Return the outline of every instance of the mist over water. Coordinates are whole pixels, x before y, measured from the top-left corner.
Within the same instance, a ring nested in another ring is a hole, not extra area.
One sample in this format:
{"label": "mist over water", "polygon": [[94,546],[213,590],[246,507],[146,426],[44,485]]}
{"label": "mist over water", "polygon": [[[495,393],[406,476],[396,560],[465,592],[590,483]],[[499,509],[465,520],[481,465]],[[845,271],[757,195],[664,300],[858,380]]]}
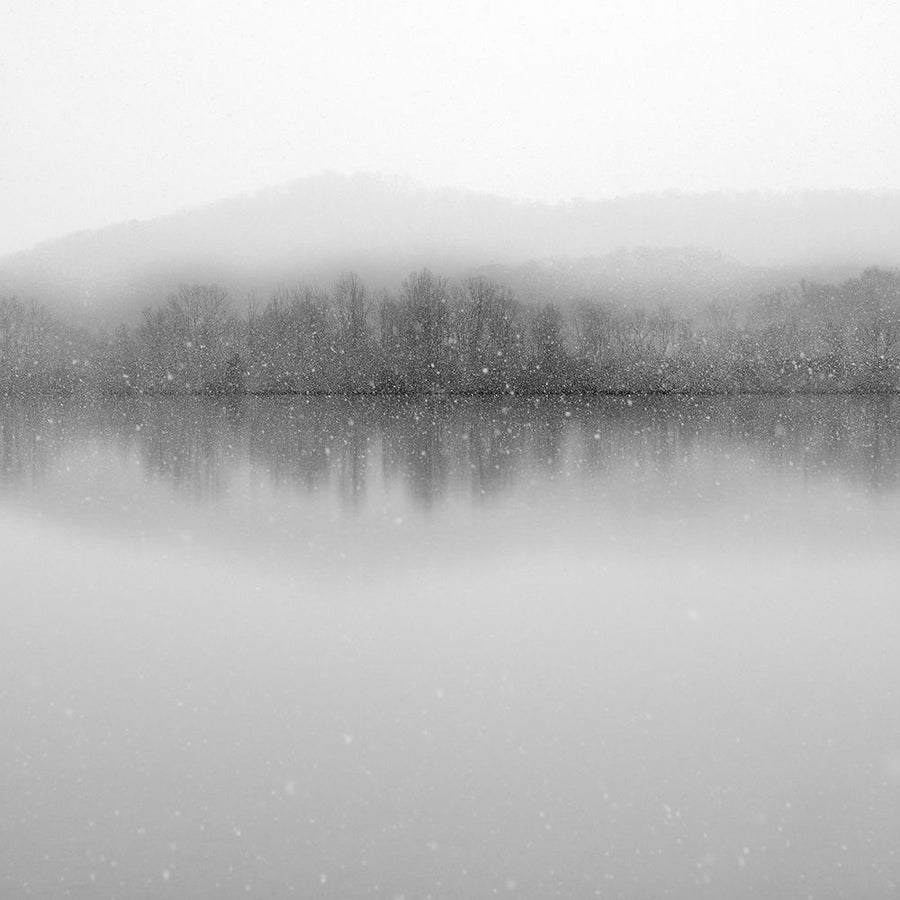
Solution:
{"label": "mist over water", "polygon": [[0,895],[15,897],[737,897],[896,897],[900,880],[900,719],[896,713],[900,666],[900,401],[888,398],[813,398],[361,401],[281,399],[4,403],[0,410],[0,558],[5,620],[0,635]]}
{"label": "mist over water", "polygon": [[0,15],[0,309],[0,900],[366,900],[900,900],[900,120],[886,103],[900,82],[900,3],[677,2],[269,2],[198,0],[136,4],[10,2]]}

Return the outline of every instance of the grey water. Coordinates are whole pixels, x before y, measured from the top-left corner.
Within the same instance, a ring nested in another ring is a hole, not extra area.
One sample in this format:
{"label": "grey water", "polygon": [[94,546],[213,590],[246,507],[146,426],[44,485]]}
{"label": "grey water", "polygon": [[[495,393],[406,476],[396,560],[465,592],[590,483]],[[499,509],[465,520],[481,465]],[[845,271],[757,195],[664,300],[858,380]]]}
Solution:
{"label": "grey water", "polygon": [[475,400],[359,401],[305,398],[4,403],[0,418],[0,897],[645,898],[898,897],[900,880],[900,402],[886,398],[744,398],[729,399]]}

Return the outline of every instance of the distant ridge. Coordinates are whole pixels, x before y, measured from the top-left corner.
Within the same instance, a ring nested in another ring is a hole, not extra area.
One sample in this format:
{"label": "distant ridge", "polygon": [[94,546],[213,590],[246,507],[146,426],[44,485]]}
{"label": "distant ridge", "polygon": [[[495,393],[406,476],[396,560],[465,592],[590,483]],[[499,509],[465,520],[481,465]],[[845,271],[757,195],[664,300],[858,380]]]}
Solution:
{"label": "distant ridge", "polygon": [[586,292],[607,291],[628,302],[682,302],[720,297],[727,300],[804,277],[840,278],[870,264],[893,266],[900,263],[900,192],[821,191],[790,194],[738,193],[685,194],[676,192],[554,204],[517,201],[472,191],[427,189],[408,181],[377,176],[325,174],[150,220],[75,233],[0,260],[0,293],[39,299],[58,311],[131,318],[144,306],[156,304],[181,281],[216,280],[228,288],[237,303],[250,292],[264,294],[281,281],[330,280],[342,269],[353,268],[375,288],[394,289],[408,271],[425,266],[451,276],[476,271],[492,272],[533,301],[549,291],[557,301]]}

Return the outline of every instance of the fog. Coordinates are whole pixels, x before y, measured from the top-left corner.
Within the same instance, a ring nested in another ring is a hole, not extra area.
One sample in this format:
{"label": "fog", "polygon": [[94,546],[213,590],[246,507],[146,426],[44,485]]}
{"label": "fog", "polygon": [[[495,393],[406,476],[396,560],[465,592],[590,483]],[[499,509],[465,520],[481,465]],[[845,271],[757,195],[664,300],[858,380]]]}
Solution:
{"label": "fog", "polygon": [[520,199],[597,199],[663,191],[786,191],[816,189],[897,190],[900,125],[890,108],[897,77],[896,43],[900,21],[896,4],[879,0],[842,4],[762,2],[581,2],[417,3],[389,0],[372,5],[316,0],[300,4],[268,0],[260,6],[205,0],[164,0],[147,7],[110,8],[104,0],[60,4],[6,0],[0,32],[0,106],[6,135],[0,159],[0,254],[27,249],[39,240],[134,219],[141,221],[322,172],[394,172],[435,187],[465,188]]}
{"label": "fog", "polygon": [[[705,303],[717,290],[727,302],[804,278],[833,281],[858,274],[864,267],[898,265],[900,124],[889,108],[898,73],[895,49],[900,17],[895,4],[871,0],[842,9],[809,3],[611,2],[444,3],[389,0],[364,9],[346,2],[264,3],[258,12],[235,2],[159,2],[150,9],[108,10],[103,0],[58,5],[7,2],[0,37],[1,112],[6,132],[0,164],[0,293],[121,320],[159,303],[182,282],[217,281],[241,304],[251,291],[265,297],[279,282],[330,281],[343,269],[353,269],[374,286],[394,290],[409,272],[427,265],[451,277],[487,266],[520,268],[553,261],[594,273],[573,278],[599,290],[646,280],[643,262],[626,272],[606,255],[648,249],[706,254],[664,274],[676,301],[689,284]],[[535,279],[510,276],[524,295]]]}
{"label": "fog", "polygon": [[615,295],[639,305],[694,305],[715,301],[733,304],[767,290],[794,285],[801,279],[838,280],[873,264],[889,266],[900,263],[900,195],[838,191],[791,194],[649,194],[601,202],[543,203],[515,201],[469,191],[428,189],[407,180],[368,175],[324,175],[145,222],[132,222],[74,235],[0,261],[0,293],[38,299],[65,315],[87,311],[115,323],[159,304],[183,282],[214,281],[226,287],[237,307],[246,305],[249,294],[265,298],[278,284],[311,281],[328,285],[345,269],[357,271],[372,287],[394,291],[410,271],[427,266],[449,276],[485,273],[513,287],[524,300],[567,303],[589,294]]}
{"label": "fog", "polygon": [[704,900],[895,900],[900,894],[900,722],[895,711],[900,671],[900,120],[893,108],[900,72],[900,4],[662,0],[420,0],[159,0],[153,4],[0,0],[0,898],[274,898],[440,900],[497,897]]}

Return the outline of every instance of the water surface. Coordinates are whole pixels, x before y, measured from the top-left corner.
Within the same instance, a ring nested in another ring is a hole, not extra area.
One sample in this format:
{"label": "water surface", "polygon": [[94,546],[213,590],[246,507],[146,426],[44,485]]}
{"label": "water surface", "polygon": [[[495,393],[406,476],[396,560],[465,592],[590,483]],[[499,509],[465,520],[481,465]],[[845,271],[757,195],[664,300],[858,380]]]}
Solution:
{"label": "water surface", "polygon": [[900,405],[888,399],[733,399],[354,402],[341,400],[129,401],[92,404],[4,404],[0,410],[0,714],[0,897],[622,897],[897,897],[900,823]]}

